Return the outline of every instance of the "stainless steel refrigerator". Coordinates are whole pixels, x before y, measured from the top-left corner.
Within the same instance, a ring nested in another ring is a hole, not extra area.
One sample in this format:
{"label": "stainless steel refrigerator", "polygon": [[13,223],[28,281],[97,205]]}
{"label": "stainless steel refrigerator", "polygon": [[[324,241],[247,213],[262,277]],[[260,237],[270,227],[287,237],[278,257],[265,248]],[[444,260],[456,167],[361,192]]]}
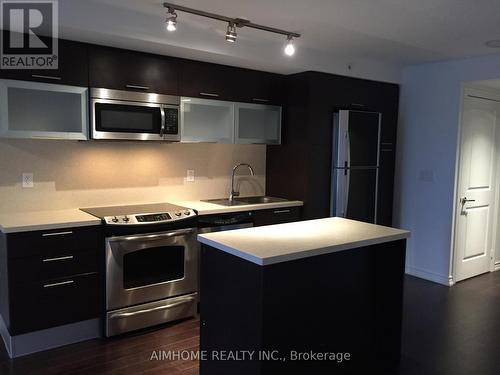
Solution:
{"label": "stainless steel refrigerator", "polygon": [[342,110],[334,113],[333,150],[333,165],[331,197],[331,216],[338,216],[361,221],[373,223],[377,223],[377,208],[378,186],[380,142],[381,118],[381,113],[375,112]]}

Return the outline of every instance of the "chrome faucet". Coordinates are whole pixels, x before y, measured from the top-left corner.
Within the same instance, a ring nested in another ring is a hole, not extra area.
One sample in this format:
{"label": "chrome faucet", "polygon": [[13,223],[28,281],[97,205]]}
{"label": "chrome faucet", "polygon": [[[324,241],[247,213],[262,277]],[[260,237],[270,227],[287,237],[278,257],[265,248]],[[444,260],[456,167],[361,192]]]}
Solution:
{"label": "chrome faucet", "polygon": [[254,171],[251,165],[247,163],[242,163],[235,165],[232,170],[231,183],[231,190],[229,198],[229,201],[233,201],[234,199],[234,197],[236,197],[240,195],[240,193],[234,190],[234,184],[235,172],[239,167],[244,166],[248,167],[248,168],[250,171],[252,176],[254,176]]}

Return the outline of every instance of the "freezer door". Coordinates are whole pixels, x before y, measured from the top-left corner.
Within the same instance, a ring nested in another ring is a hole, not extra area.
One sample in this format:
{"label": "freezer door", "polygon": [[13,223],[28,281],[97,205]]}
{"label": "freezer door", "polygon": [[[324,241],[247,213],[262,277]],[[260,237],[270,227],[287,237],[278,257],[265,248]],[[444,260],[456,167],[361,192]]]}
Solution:
{"label": "freezer door", "polygon": [[348,129],[347,131],[348,147],[349,167],[377,167],[379,163],[380,122],[382,114],[373,112],[348,111]]}
{"label": "freezer door", "polygon": [[335,174],[334,189],[332,197],[333,204],[332,207],[332,215],[365,222],[376,223],[378,179],[378,168],[362,169],[335,169]]}
{"label": "freezer door", "polygon": [[353,167],[359,167],[363,168],[370,167],[377,167],[379,164],[379,152],[381,117],[381,113],[373,112],[351,111],[343,110],[335,113],[334,120],[335,127],[333,144],[338,148],[335,151],[333,165],[338,168]]}

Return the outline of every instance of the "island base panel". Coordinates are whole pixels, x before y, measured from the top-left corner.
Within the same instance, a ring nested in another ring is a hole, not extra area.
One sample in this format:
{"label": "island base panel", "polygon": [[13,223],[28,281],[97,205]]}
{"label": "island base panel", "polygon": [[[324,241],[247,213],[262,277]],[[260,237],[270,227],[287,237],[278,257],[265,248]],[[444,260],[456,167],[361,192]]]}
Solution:
{"label": "island base panel", "polygon": [[[200,312],[201,316],[200,346],[207,358],[200,362],[200,375],[250,374],[254,375],[297,374],[356,374],[366,370],[370,373],[386,373],[398,364],[400,356],[403,283],[406,239],[270,265],[261,266],[206,245],[202,247]],[[310,353],[326,353],[323,359],[314,358]],[[252,357],[243,351],[255,352]]]}

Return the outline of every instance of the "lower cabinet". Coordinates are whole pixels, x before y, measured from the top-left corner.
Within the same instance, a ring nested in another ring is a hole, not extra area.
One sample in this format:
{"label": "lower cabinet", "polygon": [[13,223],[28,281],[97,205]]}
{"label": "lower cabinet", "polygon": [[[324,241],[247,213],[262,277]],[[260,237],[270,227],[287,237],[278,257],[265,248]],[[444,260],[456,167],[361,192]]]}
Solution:
{"label": "lower cabinet", "polygon": [[20,233],[3,234],[0,243],[0,264],[2,273],[0,310],[11,336],[13,336],[99,317],[102,312],[104,286],[103,279],[104,249],[104,237],[100,226],[90,227],[66,228],[60,230],[24,232]]}
{"label": "lower cabinet", "polygon": [[254,211],[253,215],[254,221],[254,226],[263,226],[268,225],[279,224],[289,222],[299,221],[301,219],[301,215],[300,207],[288,207],[286,208],[281,208],[261,210]]}

